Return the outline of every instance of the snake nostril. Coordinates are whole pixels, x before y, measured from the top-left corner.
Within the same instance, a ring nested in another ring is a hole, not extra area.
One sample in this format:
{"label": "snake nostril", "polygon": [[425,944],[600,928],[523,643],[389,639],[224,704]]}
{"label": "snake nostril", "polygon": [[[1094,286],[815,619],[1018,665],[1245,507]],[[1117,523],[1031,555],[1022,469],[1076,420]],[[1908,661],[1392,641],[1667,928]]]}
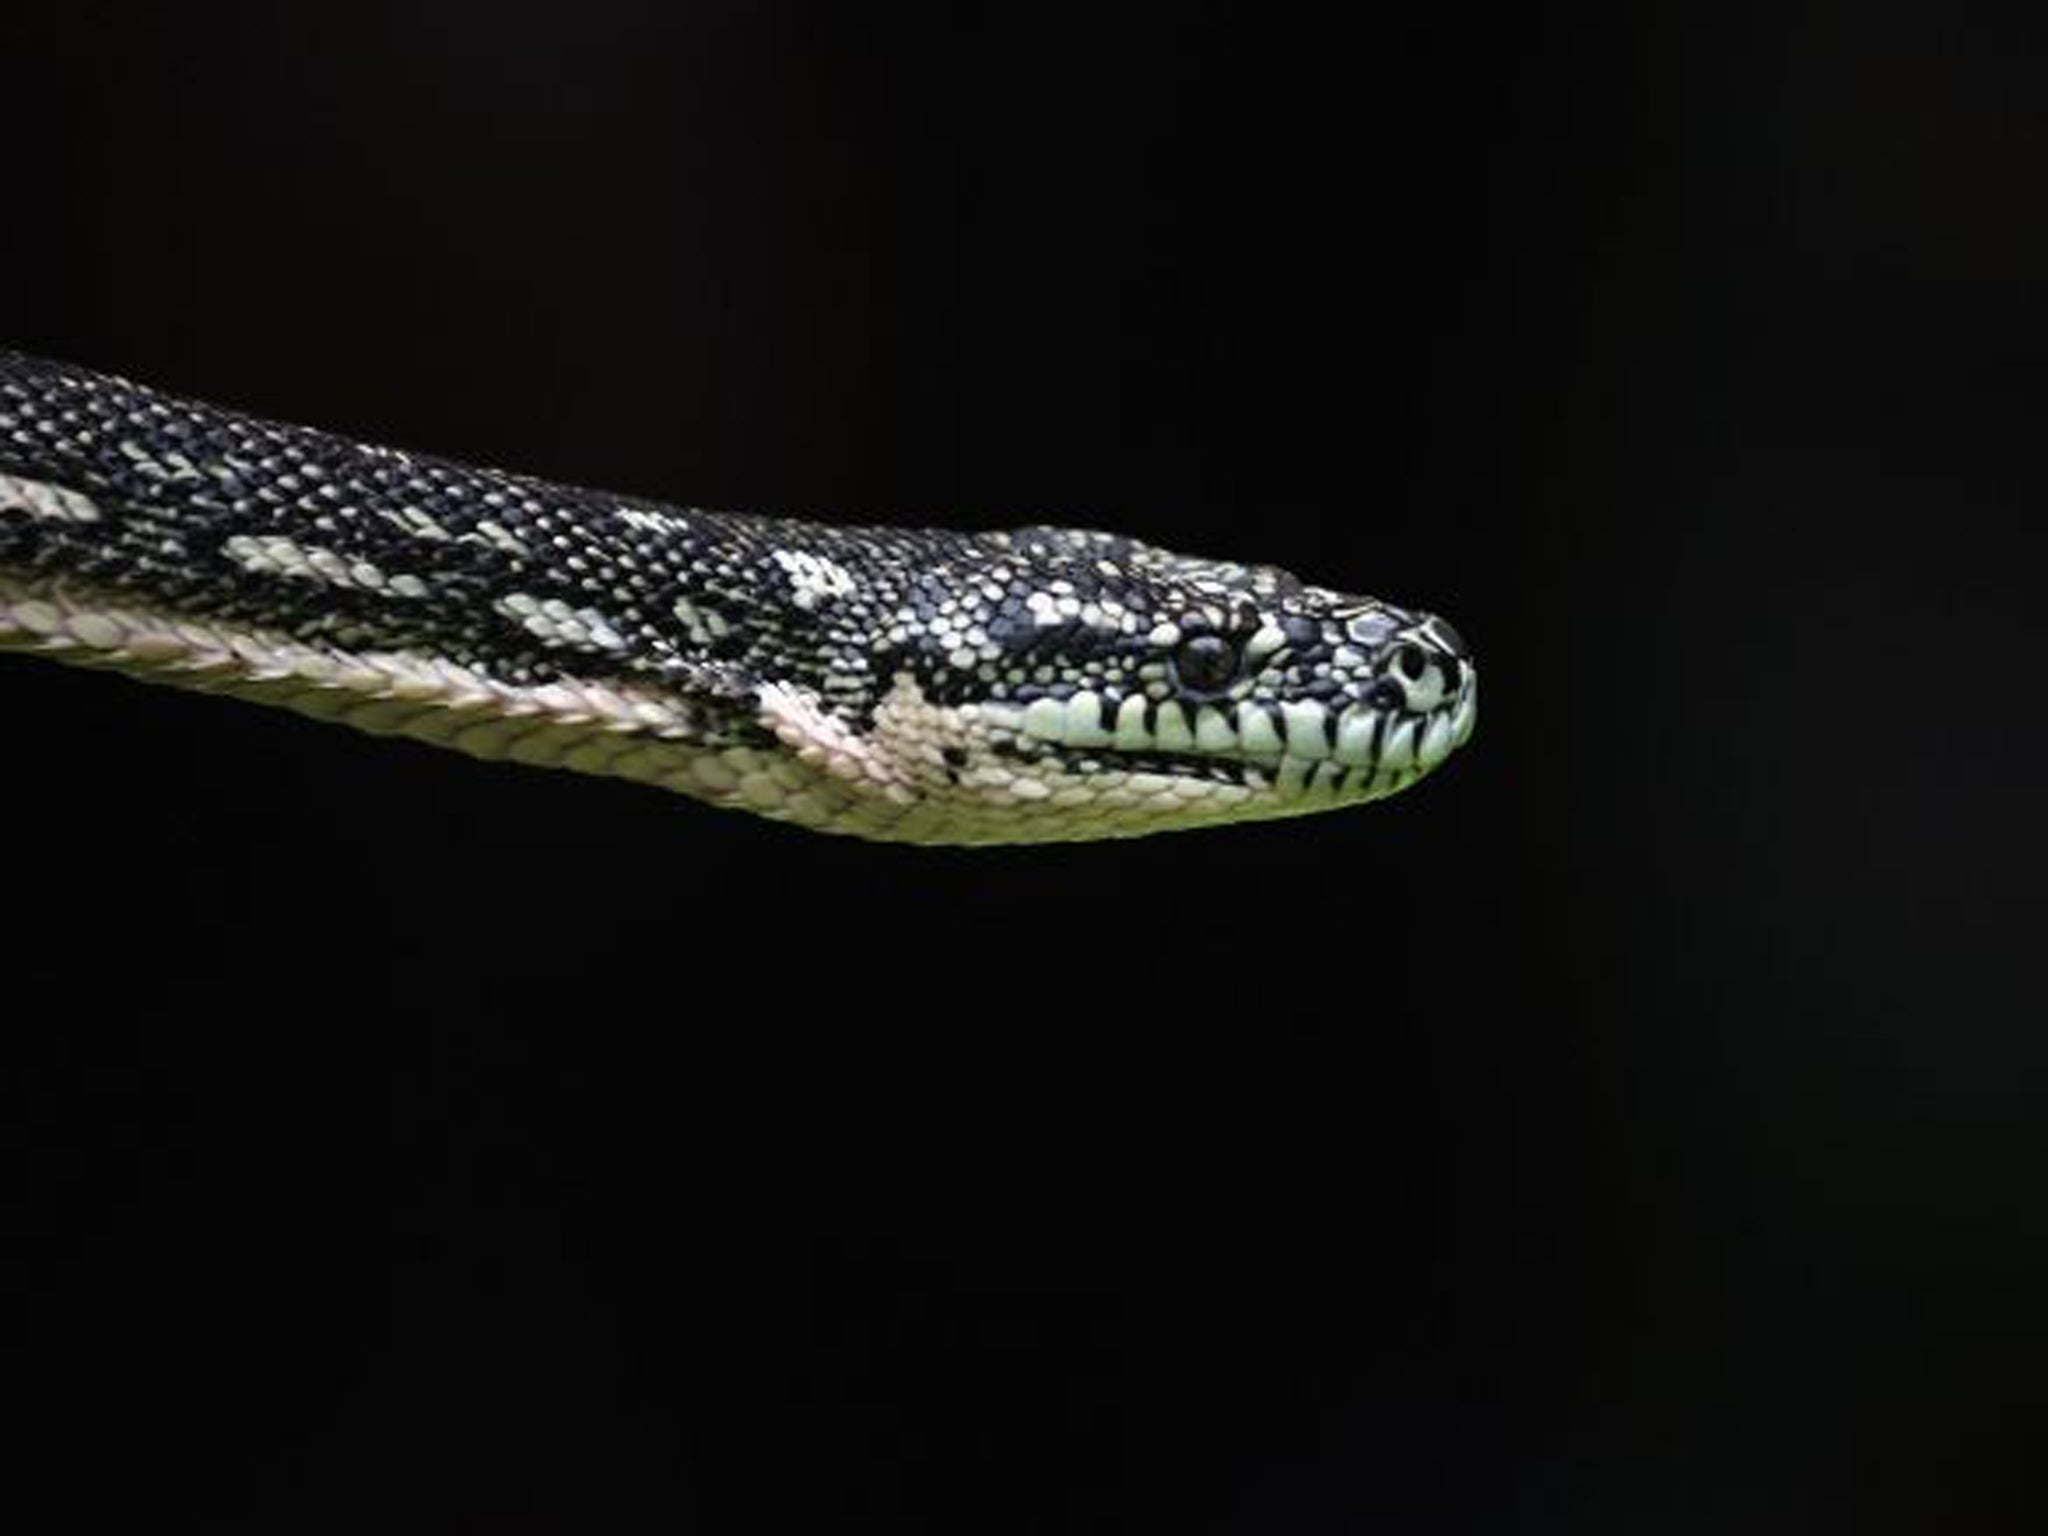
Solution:
{"label": "snake nostril", "polygon": [[1428,656],[1421,646],[1411,643],[1405,643],[1395,653],[1394,664],[1399,671],[1411,681],[1420,681],[1428,662]]}

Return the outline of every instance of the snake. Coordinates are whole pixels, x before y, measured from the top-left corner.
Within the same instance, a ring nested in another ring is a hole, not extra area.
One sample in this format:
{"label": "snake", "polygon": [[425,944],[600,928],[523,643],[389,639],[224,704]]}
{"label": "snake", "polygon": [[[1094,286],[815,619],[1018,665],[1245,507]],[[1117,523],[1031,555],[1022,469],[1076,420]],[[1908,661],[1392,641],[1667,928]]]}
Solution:
{"label": "snake", "polygon": [[1273,566],[1186,555],[1096,529],[1036,525],[992,531],[866,525],[708,510],[552,483],[213,407],[93,370],[0,349],[0,648],[260,703],[477,757],[623,778],[805,828],[881,841],[960,845],[1072,842],[1293,816],[1382,800],[1434,772],[1474,732],[1477,674],[1463,639],[1436,614],[1314,585]]}

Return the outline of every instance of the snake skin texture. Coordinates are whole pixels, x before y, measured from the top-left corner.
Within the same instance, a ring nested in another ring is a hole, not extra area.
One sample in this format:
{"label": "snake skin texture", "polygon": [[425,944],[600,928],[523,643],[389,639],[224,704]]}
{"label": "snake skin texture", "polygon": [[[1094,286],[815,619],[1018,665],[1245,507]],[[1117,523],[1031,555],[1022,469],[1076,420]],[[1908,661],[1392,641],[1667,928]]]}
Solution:
{"label": "snake skin texture", "polygon": [[191,403],[105,375],[0,351],[0,646],[270,703],[372,732],[406,736],[476,755],[630,778],[821,830],[921,843],[1012,843],[1108,837],[1312,812],[1385,797],[1433,770],[1473,731],[1477,676],[1457,634],[1431,615],[1309,585],[1278,569],[1180,556],[1112,534],[1053,528],[984,533],[857,527],[688,509],[465,466]]}

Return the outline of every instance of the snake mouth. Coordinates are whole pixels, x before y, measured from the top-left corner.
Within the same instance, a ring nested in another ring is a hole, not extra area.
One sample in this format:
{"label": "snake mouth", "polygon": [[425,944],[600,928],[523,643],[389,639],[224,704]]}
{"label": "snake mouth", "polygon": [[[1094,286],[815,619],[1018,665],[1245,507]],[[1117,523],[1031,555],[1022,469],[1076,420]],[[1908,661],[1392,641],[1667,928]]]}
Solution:
{"label": "snake mouth", "polygon": [[1405,787],[1431,772],[1470,738],[1476,723],[1477,674],[1468,665],[1453,696],[1429,709],[1379,708],[1357,701],[1334,709],[1314,700],[1267,704],[1252,700],[1199,705],[1192,716],[1179,704],[1126,699],[1112,706],[1085,691],[1063,699],[1043,698],[1023,707],[982,706],[984,718],[1009,734],[998,750],[1016,758],[1056,763],[1070,775],[1151,774],[1241,786],[1283,799],[1375,797]]}

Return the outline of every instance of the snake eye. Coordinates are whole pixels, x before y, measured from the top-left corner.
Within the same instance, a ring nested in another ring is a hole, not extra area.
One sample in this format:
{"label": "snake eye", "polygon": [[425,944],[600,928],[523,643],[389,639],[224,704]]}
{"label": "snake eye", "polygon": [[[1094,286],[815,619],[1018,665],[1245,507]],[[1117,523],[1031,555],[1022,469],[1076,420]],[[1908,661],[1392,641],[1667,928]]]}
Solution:
{"label": "snake eye", "polygon": [[1235,647],[1219,636],[1205,633],[1193,636],[1182,642],[1173,654],[1173,666],[1181,689],[1192,694],[1215,694],[1226,690],[1236,679],[1239,668],[1239,653]]}

